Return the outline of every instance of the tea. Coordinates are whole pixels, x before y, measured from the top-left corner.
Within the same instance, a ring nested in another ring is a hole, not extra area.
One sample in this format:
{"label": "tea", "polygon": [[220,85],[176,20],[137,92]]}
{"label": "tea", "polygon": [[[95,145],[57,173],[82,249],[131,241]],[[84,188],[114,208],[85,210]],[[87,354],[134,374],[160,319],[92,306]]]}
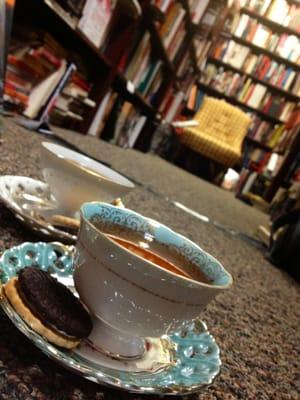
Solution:
{"label": "tea", "polygon": [[[170,261],[153,251],[149,250],[149,242],[139,241],[136,243],[126,240],[123,238],[108,233],[109,238],[115,242],[129,251],[149,261],[158,266],[178,275],[205,283],[209,284],[212,281],[196,266],[191,262],[185,258],[179,255],[174,255],[170,250],[170,256],[176,262],[174,263]],[[187,270],[192,271],[188,274]]]}

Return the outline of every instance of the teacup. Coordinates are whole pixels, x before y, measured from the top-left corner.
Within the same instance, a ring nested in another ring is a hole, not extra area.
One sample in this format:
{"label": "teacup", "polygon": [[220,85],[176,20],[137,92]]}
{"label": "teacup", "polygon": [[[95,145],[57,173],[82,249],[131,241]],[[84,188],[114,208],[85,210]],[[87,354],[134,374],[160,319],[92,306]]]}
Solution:
{"label": "teacup", "polygon": [[42,142],[41,161],[43,171],[43,175],[46,181],[49,185],[53,194],[63,211],[65,215],[72,216],[78,211],[83,203],[96,200],[106,202],[110,202],[116,198],[122,197],[134,188],[134,184],[126,178],[112,169],[81,154],[60,145],[48,142]]}
{"label": "teacup", "polygon": [[[81,299],[94,316],[94,328],[90,339],[108,354],[118,358],[136,358],[144,353],[144,337],[160,337],[165,334],[173,332],[195,318],[214,297],[232,284],[232,277],[217,260],[190,240],[158,222],[125,208],[121,209],[105,203],[94,202],[84,204],[81,208],[81,221],[78,239],[76,246],[74,280],[76,289]],[[181,260],[184,265],[194,268],[194,273],[202,273],[210,282],[204,282],[172,272],[160,266],[116,242],[117,237],[136,243],[142,248],[151,247],[151,251],[170,261]]]}

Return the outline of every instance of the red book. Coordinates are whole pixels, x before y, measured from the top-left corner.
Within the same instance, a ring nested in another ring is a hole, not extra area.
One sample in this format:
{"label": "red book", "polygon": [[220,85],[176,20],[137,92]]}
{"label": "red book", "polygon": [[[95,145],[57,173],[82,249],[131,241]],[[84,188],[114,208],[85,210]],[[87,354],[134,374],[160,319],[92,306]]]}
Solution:
{"label": "red book", "polygon": [[61,65],[61,60],[53,55],[49,50],[45,49],[45,47],[41,47],[36,50],[35,50],[33,54],[36,55],[40,56],[44,58],[49,62],[55,66],[57,68],[59,68]]}
{"label": "red book", "polygon": [[30,91],[31,91],[29,87],[27,86],[20,85],[16,82],[11,80],[7,77],[5,79],[5,84],[9,85],[9,86],[15,90],[20,92],[26,95],[29,95]]}
{"label": "red book", "polygon": [[271,106],[273,101],[273,97],[271,96],[270,96],[264,105],[262,109],[263,112],[268,112],[268,110],[269,110]]}
{"label": "red book", "polygon": [[84,90],[88,92],[90,90],[91,86],[87,81],[82,78],[76,73],[75,72],[72,76],[71,81]]}
{"label": "red book", "polygon": [[24,89],[31,89],[31,83],[23,79],[14,73],[7,69],[5,77],[5,81],[10,81]]}
{"label": "red book", "polygon": [[252,84],[248,90],[246,94],[246,97],[244,97],[243,102],[244,103],[246,103],[246,105],[251,96],[254,90],[256,85],[254,84]]}
{"label": "red book", "polygon": [[8,57],[8,64],[10,64],[20,69],[26,73],[27,74],[31,75],[34,79],[38,79],[41,78],[41,74],[36,70],[32,68],[25,62],[24,61],[17,58],[13,55],[9,54]]}
{"label": "red book", "polygon": [[271,60],[267,57],[266,57],[258,75],[258,78],[262,80],[268,71],[270,67],[271,63]]}
{"label": "red book", "polygon": [[282,87],[283,79],[284,81],[286,71],[284,70],[283,70],[280,75],[277,81],[276,85],[280,87]]}
{"label": "red book", "polygon": [[28,96],[14,89],[10,84],[6,83],[5,82],[4,89],[5,94],[13,98],[18,100],[25,105],[27,105],[28,100]]}

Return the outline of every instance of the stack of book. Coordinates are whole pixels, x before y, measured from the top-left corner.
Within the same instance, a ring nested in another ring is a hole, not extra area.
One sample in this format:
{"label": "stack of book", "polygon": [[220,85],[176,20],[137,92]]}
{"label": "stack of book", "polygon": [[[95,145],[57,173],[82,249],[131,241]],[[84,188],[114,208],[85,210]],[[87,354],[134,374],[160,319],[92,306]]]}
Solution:
{"label": "stack of book", "polygon": [[250,9],[267,18],[277,23],[295,30],[296,31],[300,32],[299,14],[296,12],[299,11],[299,6],[297,6],[296,2],[292,2],[285,0],[263,0],[265,1],[257,0],[243,0],[243,6]]}
{"label": "stack of book", "polygon": [[233,98],[246,105],[254,109],[256,109],[270,116],[283,121],[287,121],[293,110],[295,103],[291,102],[286,102],[284,98],[274,95],[269,92],[267,87],[262,84],[253,82],[252,79],[240,74],[236,72],[226,70],[222,67],[217,67],[213,64],[207,64],[204,75],[201,80],[204,84],[209,86],[219,92]]}
{"label": "stack of book", "polygon": [[261,47],[277,54],[281,57],[286,59],[296,64],[300,64],[300,40],[296,35],[292,35],[285,33],[276,33],[261,23],[252,18],[248,15],[242,14],[238,23],[233,32],[234,36],[239,37],[259,47]]}
{"label": "stack of book", "polygon": [[87,109],[96,107],[96,103],[88,97],[91,85],[83,75],[77,72],[75,72],[71,77],[56,101],[50,115],[50,122],[57,125],[67,128],[73,126],[74,121],[83,122]]}
{"label": "stack of book", "polygon": [[48,34],[43,32],[33,32],[27,33],[27,28],[18,26],[15,29],[9,52],[6,76],[5,79],[5,101],[18,107],[18,111],[23,111],[28,117],[35,118],[43,105],[53,91],[66,69],[66,52],[55,39]]}
{"label": "stack of book", "polygon": [[185,18],[186,10],[182,7],[181,3],[174,1],[169,7],[166,14],[166,18],[164,22],[160,26],[158,31],[170,60],[173,61],[175,60],[182,47],[183,40],[186,34],[186,29]]}
{"label": "stack of book", "polygon": [[153,60],[151,56],[150,34],[146,32],[133,53],[131,60],[125,70],[125,75],[126,79],[132,82],[137,91],[148,101],[152,104],[154,104],[163,79],[162,68],[162,62],[159,60]]}

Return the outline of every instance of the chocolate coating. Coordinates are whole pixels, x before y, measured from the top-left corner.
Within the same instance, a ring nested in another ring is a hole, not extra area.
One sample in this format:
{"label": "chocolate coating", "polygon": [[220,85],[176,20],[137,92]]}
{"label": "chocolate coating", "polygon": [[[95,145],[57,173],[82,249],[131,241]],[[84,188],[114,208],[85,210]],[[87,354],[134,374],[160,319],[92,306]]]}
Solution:
{"label": "chocolate coating", "polygon": [[22,299],[34,315],[39,318],[44,325],[57,330],[63,334],[80,339],[88,336],[92,329],[92,322],[90,316],[78,299],[74,296],[72,292],[48,273],[37,268],[33,267],[28,267],[21,270],[18,275],[18,291]]}

